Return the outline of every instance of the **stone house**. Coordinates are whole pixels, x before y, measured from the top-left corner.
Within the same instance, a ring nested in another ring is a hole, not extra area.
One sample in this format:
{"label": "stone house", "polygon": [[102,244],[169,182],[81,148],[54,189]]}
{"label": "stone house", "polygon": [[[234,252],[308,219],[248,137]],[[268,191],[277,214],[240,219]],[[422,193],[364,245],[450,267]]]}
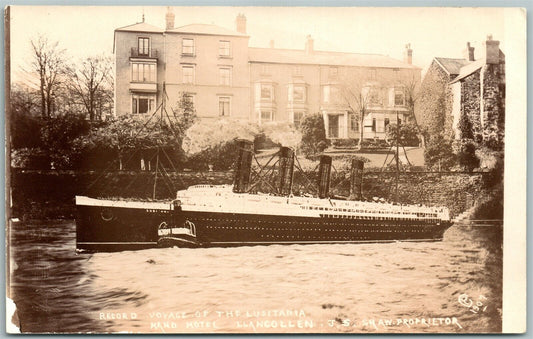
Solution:
{"label": "stone house", "polygon": [[[161,104],[164,84],[169,106],[175,104],[184,93],[191,99],[200,118],[212,119],[226,117],[250,121],[260,124],[272,121],[285,122],[298,126],[306,114],[321,113],[325,121],[327,137],[332,139],[357,138],[362,128],[365,138],[385,138],[387,124],[395,122],[397,117],[404,122],[413,114],[405,93],[405,84],[412,82],[419,83],[421,68],[412,65],[412,49],[406,46],[404,61],[400,61],[383,55],[318,51],[314,49],[314,42],[310,35],[306,38],[303,49],[275,49],[273,40],[268,48],[248,47],[249,37],[246,32],[246,17],[240,13],[236,18],[236,28],[232,30],[213,25],[193,24],[175,28],[173,12],[166,13],[166,28],[162,29],[143,22],[116,29],[114,33],[114,51],[116,63],[115,115],[132,114],[145,117]],[[369,99],[364,102],[366,113],[363,127],[342,92],[348,84],[354,87],[356,94]]]}
{"label": "stone house", "polygon": [[493,40],[490,35],[484,43],[484,49],[481,58],[476,60],[474,54],[474,48],[468,42],[464,59],[439,58],[435,57],[422,81],[415,111],[419,124],[426,129],[430,136],[442,133],[445,138],[454,141],[456,145],[467,139],[472,139],[478,144],[482,144],[496,150],[503,146],[505,109],[505,56],[499,48],[499,41]]}

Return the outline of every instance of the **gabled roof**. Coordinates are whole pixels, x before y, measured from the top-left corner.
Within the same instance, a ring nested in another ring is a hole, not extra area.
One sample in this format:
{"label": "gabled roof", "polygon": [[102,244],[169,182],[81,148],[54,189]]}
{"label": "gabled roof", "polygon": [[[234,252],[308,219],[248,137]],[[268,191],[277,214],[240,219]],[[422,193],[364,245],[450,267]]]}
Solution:
{"label": "gabled roof", "polygon": [[250,47],[248,50],[250,62],[267,63],[300,64],[310,64],[348,66],[358,66],[382,68],[398,68],[421,69],[418,67],[383,55],[375,54],[362,54],[324,51],[315,51],[308,53],[303,50],[265,48],[256,48]]}
{"label": "gabled roof", "polygon": [[459,74],[454,80],[450,82],[452,84],[461,80],[476,72],[477,70],[481,69],[486,62],[486,58],[484,58],[475,61],[461,68]]}
{"label": "gabled roof", "polygon": [[148,24],[144,22],[139,22],[141,23],[138,23],[122,27],[115,29],[115,31],[124,31],[143,32],[158,33],[162,33],[165,31],[164,30],[158,27]]}
{"label": "gabled roof", "polygon": [[439,57],[435,57],[435,59],[438,63],[450,76],[454,76],[459,74],[462,67],[469,64],[471,62],[465,59],[445,58]]}
{"label": "gabled roof", "polygon": [[184,33],[197,34],[212,35],[235,36],[247,37],[248,35],[235,31],[224,28],[219,26],[207,24],[191,24],[168,30],[165,32],[176,33]]}

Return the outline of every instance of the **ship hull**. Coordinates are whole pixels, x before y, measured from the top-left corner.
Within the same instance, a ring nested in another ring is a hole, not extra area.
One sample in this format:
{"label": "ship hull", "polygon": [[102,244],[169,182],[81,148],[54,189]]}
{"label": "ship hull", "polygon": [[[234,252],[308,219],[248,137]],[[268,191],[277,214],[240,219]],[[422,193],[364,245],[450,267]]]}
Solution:
{"label": "ship hull", "polygon": [[[171,205],[166,209],[134,208],[107,206],[78,206],[77,233],[77,249],[92,251],[115,251],[174,246],[185,247],[219,247],[282,244],[353,243],[408,241],[441,241],[445,230],[451,226],[450,221],[411,220],[365,220],[356,218],[323,216],[319,217],[291,216],[284,216],[261,214],[226,213],[199,211],[175,210]],[[172,229],[183,231],[172,233]]]}

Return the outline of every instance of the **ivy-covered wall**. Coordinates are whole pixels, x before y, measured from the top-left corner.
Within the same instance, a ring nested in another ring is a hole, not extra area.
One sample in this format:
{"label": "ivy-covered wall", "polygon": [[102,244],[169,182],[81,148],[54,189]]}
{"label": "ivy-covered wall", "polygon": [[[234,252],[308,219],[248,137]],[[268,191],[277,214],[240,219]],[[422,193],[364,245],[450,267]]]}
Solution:
{"label": "ivy-covered wall", "polygon": [[480,116],[481,105],[480,96],[481,95],[480,88],[480,69],[463,80],[461,87],[461,114],[464,114],[469,120],[474,140],[479,144],[482,140],[482,132]]}
{"label": "ivy-covered wall", "polygon": [[453,97],[450,86],[447,85],[451,81],[450,77],[435,60],[431,64],[421,84],[418,100],[415,104],[415,112],[419,125],[428,132],[429,136],[436,135],[444,131],[446,136],[450,136],[452,121],[451,116]]}

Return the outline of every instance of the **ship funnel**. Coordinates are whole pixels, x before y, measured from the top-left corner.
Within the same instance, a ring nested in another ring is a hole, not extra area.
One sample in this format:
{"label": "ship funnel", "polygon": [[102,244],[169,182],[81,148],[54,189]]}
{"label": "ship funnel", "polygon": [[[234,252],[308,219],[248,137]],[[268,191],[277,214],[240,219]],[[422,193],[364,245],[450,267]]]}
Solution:
{"label": "ship funnel", "polygon": [[294,165],[294,151],[287,147],[281,146],[279,153],[279,173],[280,177],[279,188],[279,193],[282,195],[290,195],[292,190],[293,169]]}
{"label": "ship funnel", "polygon": [[329,193],[330,179],[331,166],[332,162],[332,158],[326,155],[322,155],[320,158],[319,170],[318,181],[318,196],[322,199],[328,197]]}
{"label": "ship funnel", "polygon": [[248,190],[248,186],[250,181],[251,167],[253,156],[253,142],[247,140],[241,139],[237,141],[238,152],[237,159],[235,165],[235,173],[233,185],[233,192],[238,193],[244,193]]}
{"label": "ship funnel", "polygon": [[362,190],[363,174],[364,162],[360,160],[353,158],[352,160],[350,180],[350,193],[349,200],[362,200]]}

